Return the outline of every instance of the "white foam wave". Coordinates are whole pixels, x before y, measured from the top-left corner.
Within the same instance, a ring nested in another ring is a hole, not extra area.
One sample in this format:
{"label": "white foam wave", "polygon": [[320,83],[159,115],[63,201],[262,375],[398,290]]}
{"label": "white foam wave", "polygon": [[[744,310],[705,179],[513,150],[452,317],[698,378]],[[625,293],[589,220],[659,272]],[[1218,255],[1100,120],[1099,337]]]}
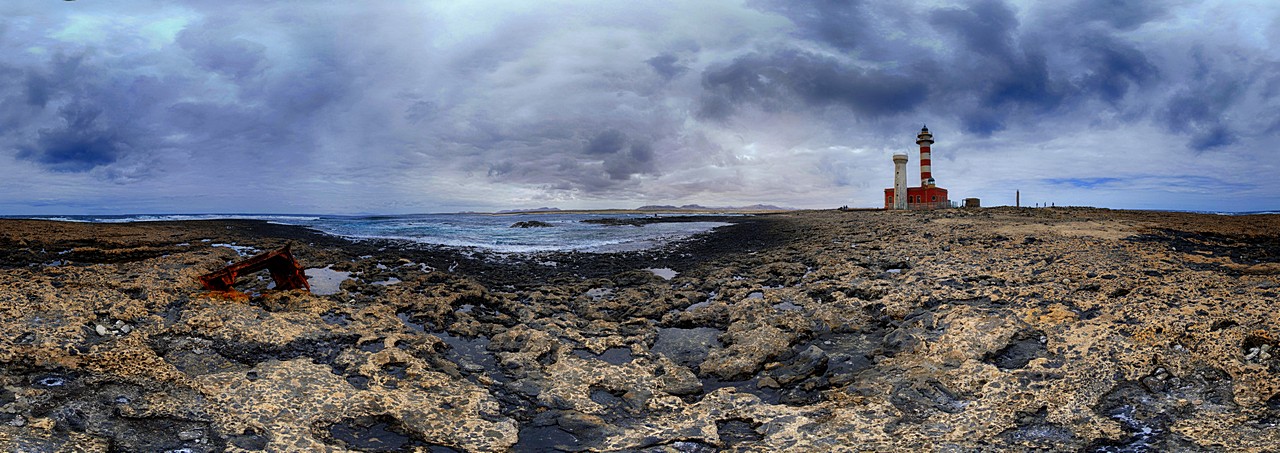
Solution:
{"label": "white foam wave", "polygon": [[369,235],[365,234],[340,234],[330,233],[345,238],[355,240],[392,240],[450,247],[482,249],[498,253],[532,253],[554,251],[598,251],[611,250],[615,247],[631,244],[650,243],[653,239],[621,240],[603,240],[587,241],[576,244],[564,245],[497,244],[485,242],[426,236]]}
{"label": "white foam wave", "polygon": [[172,215],[144,215],[122,216],[82,216],[68,217],[64,216],[50,217],[27,217],[31,219],[49,220],[56,221],[86,223],[123,223],[146,222],[209,220],[263,220],[273,223],[290,224],[294,223],[316,221],[322,218],[317,216],[287,215],[220,214],[176,214]]}

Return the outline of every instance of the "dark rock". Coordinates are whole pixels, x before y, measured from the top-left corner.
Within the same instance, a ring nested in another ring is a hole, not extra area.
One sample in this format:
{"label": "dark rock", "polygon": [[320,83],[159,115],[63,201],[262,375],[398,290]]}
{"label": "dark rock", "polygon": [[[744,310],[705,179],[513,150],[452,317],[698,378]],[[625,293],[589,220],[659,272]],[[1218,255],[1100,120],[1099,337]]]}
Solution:
{"label": "dark rock", "polygon": [[252,429],[248,429],[243,434],[237,435],[232,435],[228,436],[228,443],[238,448],[250,451],[265,451],[269,442],[269,437]]}
{"label": "dark rock", "polygon": [[732,447],[739,446],[740,444],[756,442],[760,441],[764,436],[755,429],[761,425],[744,419],[730,419],[726,420],[717,421],[717,430],[721,441],[725,447]]}
{"label": "dark rock", "polygon": [[610,348],[598,355],[593,354],[589,351],[582,349],[577,349],[573,350],[574,355],[585,359],[597,359],[613,365],[623,365],[633,360],[630,348]]}
{"label": "dark rock", "polygon": [[1057,450],[1078,449],[1082,443],[1072,430],[1057,424],[1047,422],[1047,407],[1042,407],[1034,412],[1017,412],[1016,426],[1001,433],[997,436],[1005,442],[1022,449]]}
{"label": "dark rock", "polygon": [[518,442],[511,448],[514,453],[544,453],[560,451],[582,451],[587,448],[582,439],[556,426],[534,426],[532,427],[522,427],[519,432]]}
{"label": "dark rock", "polygon": [[821,373],[825,372],[829,359],[825,351],[815,345],[811,345],[790,360],[783,366],[766,373],[778,383],[785,386]]}
{"label": "dark rock", "polygon": [[[1198,451],[1204,448],[1168,428],[1179,419],[1193,417],[1200,411],[1225,412],[1234,410],[1233,387],[1228,374],[1216,368],[1201,368],[1187,376],[1179,377],[1159,369],[1139,382],[1127,381],[1119,384],[1100,399],[1094,409],[1096,413],[1118,420],[1126,431],[1128,437],[1121,439],[1096,439],[1088,446],[1088,451]],[[1198,406],[1185,405],[1180,401],[1191,401],[1200,400],[1205,402]]]}
{"label": "dark rock", "polygon": [[963,411],[967,403],[937,381],[929,381],[916,383],[899,383],[890,396],[890,401],[902,414],[903,421],[913,423],[921,422],[938,412],[957,413]]}
{"label": "dark rock", "polygon": [[553,227],[553,225],[549,223],[540,221],[520,221],[515,223],[510,226],[512,228],[538,228]]}
{"label": "dark rock", "polygon": [[421,447],[427,444],[409,435],[403,428],[400,421],[392,417],[385,416],[349,418],[329,426],[325,431],[330,435],[328,440],[339,446],[354,450],[366,452],[390,452],[409,451],[416,447]]}
{"label": "dark rock", "polygon": [[1025,367],[1032,359],[1047,356],[1047,350],[1046,345],[1040,341],[1045,335],[1040,331],[1021,331],[1014,335],[1009,344],[998,351],[985,355],[984,360],[1006,370],[1020,369]]}
{"label": "dark rock", "polygon": [[718,339],[723,332],[715,328],[700,327],[691,329],[673,328],[659,328],[656,341],[651,348],[652,352],[661,354],[680,364],[696,369],[706,358],[711,348],[722,346]]}
{"label": "dark rock", "polygon": [[675,370],[659,368],[659,372],[661,377],[663,386],[662,390],[672,395],[680,396],[697,394],[703,392],[703,384],[692,371],[686,368],[674,369]]}
{"label": "dark rock", "polygon": [[588,445],[596,444],[602,441],[608,436],[616,433],[619,429],[598,416],[571,411],[566,411],[561,414],[557,421],[559,428],[571,434],[578,439],[580,443]]}

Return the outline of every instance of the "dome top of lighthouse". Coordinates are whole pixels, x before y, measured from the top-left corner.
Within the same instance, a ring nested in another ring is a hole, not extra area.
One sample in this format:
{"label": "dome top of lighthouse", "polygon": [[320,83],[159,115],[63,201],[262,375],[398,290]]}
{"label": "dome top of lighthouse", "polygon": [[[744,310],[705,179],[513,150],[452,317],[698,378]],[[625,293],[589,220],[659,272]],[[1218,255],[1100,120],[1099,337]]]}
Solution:
{"label": "dome top of lighthouse", "polygon": [[916,143],[922,145],[928,145],[933,143],[932,135],[927,128],[927,126],[922,127],[921,132],[917,135],[917,139]]}

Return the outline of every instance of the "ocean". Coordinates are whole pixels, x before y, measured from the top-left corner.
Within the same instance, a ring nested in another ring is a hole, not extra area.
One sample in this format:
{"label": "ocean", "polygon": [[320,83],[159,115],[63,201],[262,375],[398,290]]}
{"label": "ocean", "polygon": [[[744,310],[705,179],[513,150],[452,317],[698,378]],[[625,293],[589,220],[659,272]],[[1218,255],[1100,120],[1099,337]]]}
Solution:
{"label": "ocean", "polygon": [[[329,234],[354,240],[371,239],[391,239],[463,248],[477,248],[500,253],[529,253],[549,251],[576,251],[600,253],[643,250],[712,230],[728,223],[712,221],[698,222],[650,223],[640,227],[627,225],[611,226],[583,222],[583,220],[607,218],[632,219],[648,216],[640,214],[584,214],[538,213],[513,215],[471,214],[433,214],[377,216],[280,215],[224,214],[57,216],[26,216],[22,218],[101,223],[235,219],[263,220],[274,223],[309,227]],[[550,227],[512,228],[515,222],[543,221]]]}

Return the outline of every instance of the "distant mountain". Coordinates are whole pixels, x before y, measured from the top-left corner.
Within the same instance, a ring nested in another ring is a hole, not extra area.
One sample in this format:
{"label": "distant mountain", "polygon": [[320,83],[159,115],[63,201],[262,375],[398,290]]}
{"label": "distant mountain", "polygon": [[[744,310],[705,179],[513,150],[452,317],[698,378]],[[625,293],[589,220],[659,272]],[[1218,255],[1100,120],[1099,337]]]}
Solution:
{"label": "distant mountain", "polygon": [[778,211],[793,210],[793,208],[787,208],[763,204],[758,204],[747,206],[704,206],[696,204],[688,204],[677,207],[672,205],[646,205],[635,209],[639,211]]}
{"label": "distant mountain", "polygon": [[552,212],[561,211],[561,209],[553,207],[539,207],[541,208],[525,209],[520,209],[506,210],[498,211],[498,213],[520,213],[543,212]]}

